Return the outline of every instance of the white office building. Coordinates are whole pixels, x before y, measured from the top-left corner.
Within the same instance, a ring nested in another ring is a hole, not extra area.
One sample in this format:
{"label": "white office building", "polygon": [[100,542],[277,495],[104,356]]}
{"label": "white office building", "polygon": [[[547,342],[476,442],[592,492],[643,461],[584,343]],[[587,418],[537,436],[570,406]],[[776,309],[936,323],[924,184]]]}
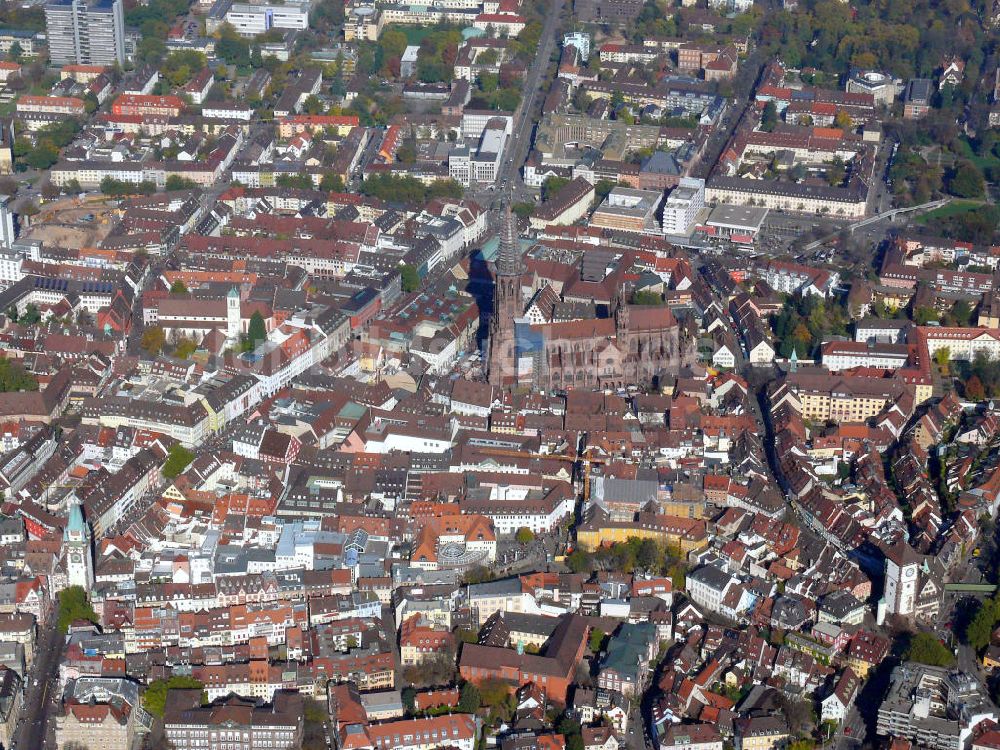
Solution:
{"label": "white office building", "polygon": [[505,118],[494,118],[483,130],[474,154],[467,145],[458,147],[449,155],[449,177],[468,187],[474,183],[487,184],[495,182],[509,134],[509,121]]}
{"label": "white office building", "polygon": [[589,58],[591,49],[591,39],[589,34],[582,32],[574,32],[563,35],[563,48],[572,45],[576,47],[580,54],[580,58],[586,62]]}
{"label": "white office building", "polygon": [[283,4],[263,4],[233,3],[225,16],[225,20],[232,25],[241,36],[253,37],[273,29],[303,30],[308,28],[309,3],[288,2]]}
{"label": "white office building", "polygon": [[668,196],[664,204],[662,226],[664,234],[684,236],[690,234],[699,213],[705,206],[705,181],[701,179],[685,177],[680,179],[679,183]]}
{"label": "white office building", "polygon": [[876,71],[870,71],[854,70],[848,78],[845,88],[848,93],[867,93],[873,96],[876,104],[891,106],[903,87],[902,81],[884,73]]}

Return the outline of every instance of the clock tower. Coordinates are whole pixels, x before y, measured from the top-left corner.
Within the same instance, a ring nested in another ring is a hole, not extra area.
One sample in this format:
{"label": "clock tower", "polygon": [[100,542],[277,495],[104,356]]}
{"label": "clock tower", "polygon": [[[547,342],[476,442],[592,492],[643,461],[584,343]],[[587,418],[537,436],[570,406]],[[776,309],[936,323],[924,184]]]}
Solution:
{"label": "clock tower", "polygon": [[91,532],[89,526],[84,519],[79,503],[74,503],[70,508],[69,520],[64,532],[63,543],[68,582],[69,586],[82,586],[88,593],[93,587],[94,581]]}
{"label": "clock tower", "polygon": [[886,613],[906,617],[912,617],[916,611],[920,580],[922,558],[904,541],[900,541],[886,551],[884,568],[885,578],[884,600]]}

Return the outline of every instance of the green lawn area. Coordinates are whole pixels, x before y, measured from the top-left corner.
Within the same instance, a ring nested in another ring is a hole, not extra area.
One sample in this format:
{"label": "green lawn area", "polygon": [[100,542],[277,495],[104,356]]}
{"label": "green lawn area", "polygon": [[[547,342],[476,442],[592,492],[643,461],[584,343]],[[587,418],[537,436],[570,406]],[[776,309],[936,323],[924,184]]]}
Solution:
{"label": "green lawn area", "polygon": [[387,29],[393,29],[401,32],[406,36],[408,45],[415,46],[419,46],[423,40],[433,29],[432,27],[404,25],[396,25],[394,24],[387,27]]}
{"label": "green lawn area", "polygon": [[966,213],[978,209],[983,202],[966,200],[954,200],[947,204],[917,217],[916,221],[922,224],[926,224],[930,222]]}
{"label": "green lawn area", "polygon": [[987,168],[1000,166],[1000,159],[995,156],[991,155],[980,156],[975,154],[967,138],[963,136],[956,142],[960,144],[959,151],[959,156],[970,161],[982,170],[986,170]]}

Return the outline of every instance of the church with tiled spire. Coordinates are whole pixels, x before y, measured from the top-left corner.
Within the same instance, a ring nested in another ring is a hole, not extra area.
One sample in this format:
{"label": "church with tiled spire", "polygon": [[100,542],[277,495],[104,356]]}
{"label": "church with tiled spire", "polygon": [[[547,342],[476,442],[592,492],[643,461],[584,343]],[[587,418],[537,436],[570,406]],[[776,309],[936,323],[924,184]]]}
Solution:
{"label": "church with tiled spire", "polygon": [[518,242],[515,220],[511,211],[509,201],[505,201],[501,213],[498,254],[495,264],[493,307],[489,328],[487,376],[490,384],[499,388],[516,379],[517,354],[516,349],[515,320],[523,315],[523,305],[521,282],[525,267]]}

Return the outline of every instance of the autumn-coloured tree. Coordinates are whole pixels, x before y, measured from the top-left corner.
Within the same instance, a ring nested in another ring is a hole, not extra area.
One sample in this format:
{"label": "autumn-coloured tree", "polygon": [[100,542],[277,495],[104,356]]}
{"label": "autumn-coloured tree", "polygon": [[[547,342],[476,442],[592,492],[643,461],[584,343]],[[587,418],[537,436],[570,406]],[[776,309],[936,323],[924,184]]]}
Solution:
{"label": "autumn-coloured tree", "polygon": [[964,391],[967,399],[975,401],[982,401],[986,396],[984,387],[978,376],[972,375],[965,383]]}

